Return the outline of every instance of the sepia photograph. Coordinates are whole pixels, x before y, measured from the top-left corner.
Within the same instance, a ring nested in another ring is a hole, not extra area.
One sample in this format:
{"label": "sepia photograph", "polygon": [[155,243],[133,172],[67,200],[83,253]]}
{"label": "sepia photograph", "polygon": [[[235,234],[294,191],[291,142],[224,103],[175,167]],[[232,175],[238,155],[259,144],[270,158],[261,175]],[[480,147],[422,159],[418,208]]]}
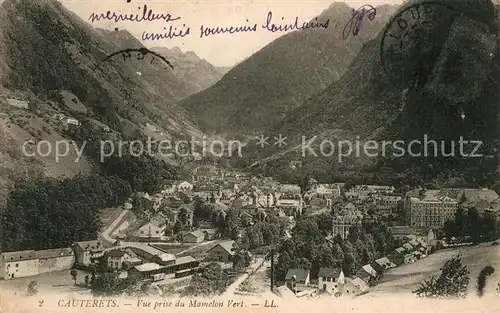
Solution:
{"label": "sepia photograph", "polygon": [[500,0],[242,0],[0,0],[0,313],[199,312],[381,312],[499,312],[500,303]]}

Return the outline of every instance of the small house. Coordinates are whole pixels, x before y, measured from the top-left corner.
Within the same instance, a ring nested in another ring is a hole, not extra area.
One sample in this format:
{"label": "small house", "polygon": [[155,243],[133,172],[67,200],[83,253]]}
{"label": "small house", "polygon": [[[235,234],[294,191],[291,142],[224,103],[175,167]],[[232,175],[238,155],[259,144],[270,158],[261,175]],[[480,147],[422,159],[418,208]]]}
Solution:
{"label": "small house", "polygon": [[183,242],[190,243],[199,243],[203,241],[204,241],[205,235],[203,231],[197,230],[198,231],[193,231],[188,233],[183,236]]}
{"label": "small house", "polygon": [[233,247],[234,241],[224,241],[226,242],[221,242],[219,243],[208,251],[208,258],[211,260],[219,262],[223,262],[227,263],[232,261],[232,258],[235,254]]}
{"label": "small house", "polygon": [[310,272],[307,270],[299,268],[291,268],[293,269],[288,269],[285,279],[287,284],[290,289],[296,293],[301,291],[306,288],[309,287],[310,283]]}
{"label": "small house", "polygon": [[320,267],[318,275],[318,288],[321,290],[327,291],[335,293],[341,285],[345,283],[345,279],[344,274],[341,268],[332,268]]}
{"label": "small house", "polygon": [[348,279],[347,281],[342,288],[342,294],[348,296],[355,296],[364,293],[369,290],[369,287],[366,282],[365,282],[361,279],[357,277],[353,279]]}

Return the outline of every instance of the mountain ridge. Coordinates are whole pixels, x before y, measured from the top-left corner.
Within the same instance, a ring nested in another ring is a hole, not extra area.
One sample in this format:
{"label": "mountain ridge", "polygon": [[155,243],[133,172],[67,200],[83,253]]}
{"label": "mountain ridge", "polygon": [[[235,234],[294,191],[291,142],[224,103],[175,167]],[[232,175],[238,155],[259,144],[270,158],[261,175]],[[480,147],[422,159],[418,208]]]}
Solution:
{"label": "mountain ridge", "polygon": [[189,97],[180,103],[194,119],[199,127],[209,133],[236,134],[253,134],[261,131],[285,117],[288,112],[342,76],[349,64],[366,41],[378,34],[391,12],[396,10],[397,6],[383,6],[378,12],[381,18],[377,17],[372,21],[365,17],[363,28],[357,37],[342,39],[342,30],[352,16],[354,10],[344,3],[335,3],[318,15],[318,22],[330,20],[328,28],[310,29],[290,32],[278,38],[232,68],[219,82],[202,92]]}

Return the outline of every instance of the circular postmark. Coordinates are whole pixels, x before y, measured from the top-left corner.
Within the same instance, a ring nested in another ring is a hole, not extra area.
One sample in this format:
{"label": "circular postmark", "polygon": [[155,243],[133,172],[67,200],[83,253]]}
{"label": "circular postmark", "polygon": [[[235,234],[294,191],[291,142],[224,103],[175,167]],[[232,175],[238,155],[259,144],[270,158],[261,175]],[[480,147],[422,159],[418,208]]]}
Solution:
{"label": "circular postmark", "polygon": [[114,59],[116,57],[121,57],[124,61],[128,60],[135,59],[139,61],[145,61],[146,57],[150,56],[149,60],[148,60],[150,64],[153,64],[157,59],[166,66],[166,68],[174,69],[173,65],[165,57],[160,54],[150,50],[146,48],[129,48],[127,49],[123,49],[110,54],[97,64],[96,65],[94,70],[98,68],[103,64]]}
{"label": "circular postmark", "polygon": [[381,60],[383,68],[387,76],[399,87],[403,89],[423,83],[423,81],[430,73],[439,55],[442,43],[444,42],[451,26],[458,13],[454,8],[449,5],[439,1],[428,1],[409,6],[395,15],[388,24],[384,31],[381,42]]}
{"label": "circular postmark", "polygon": [[[404,90],[415,88],[424,88],[437,97],[445,100],[449,103],[463,103],[476,98],[481,94],[483,85],[489,76],[491,65],[497,50],[497,41],[495,32],[490,27],[488,14],[479,15],[465,7],[458,8],[445,1],[423,1],[404,8],[391,19],[384,31],[381,42],[381,59],[384,71],[388,75],[395,85]],[[490,12],[487,7],[483,12]],[[481,5],[478,0],[477,6]]]}

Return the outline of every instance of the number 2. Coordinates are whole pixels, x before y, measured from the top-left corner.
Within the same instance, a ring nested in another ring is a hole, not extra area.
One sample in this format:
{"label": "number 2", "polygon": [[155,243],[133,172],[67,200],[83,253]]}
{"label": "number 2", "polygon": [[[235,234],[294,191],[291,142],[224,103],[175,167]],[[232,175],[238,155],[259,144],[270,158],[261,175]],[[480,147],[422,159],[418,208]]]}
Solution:
{"label": "number 2", "polygon": [[41,298],[39,301],[39,305],[37,306],[42,307],[44,302]]}

